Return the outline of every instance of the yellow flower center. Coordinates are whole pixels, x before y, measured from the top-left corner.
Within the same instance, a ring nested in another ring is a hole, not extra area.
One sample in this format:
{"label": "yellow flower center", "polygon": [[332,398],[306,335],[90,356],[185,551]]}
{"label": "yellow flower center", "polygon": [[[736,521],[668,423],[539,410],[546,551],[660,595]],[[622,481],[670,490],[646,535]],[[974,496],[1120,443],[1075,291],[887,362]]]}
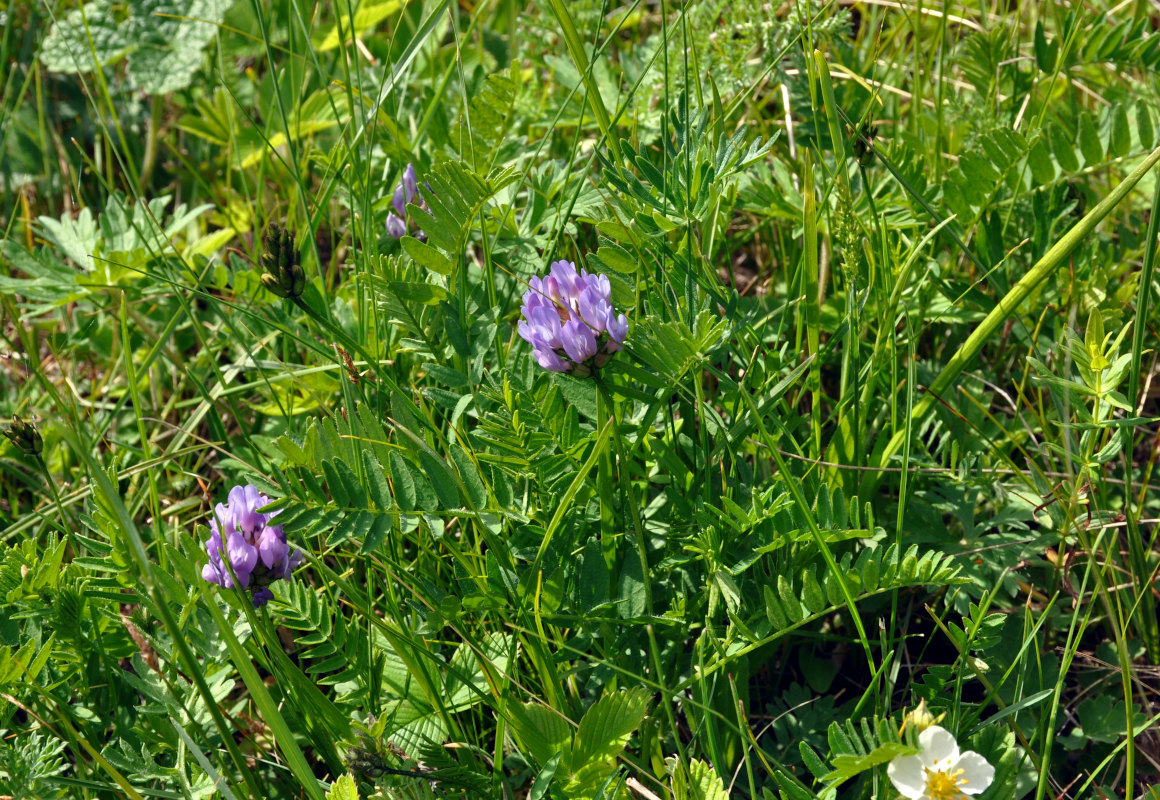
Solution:
{"label": "yellow flower center", "polygon": [[933,800],[961,800],[964,796],[958,787],[966,785],[969,781],[963,776],[964,770],[960,769],[950,772],[940,770],[936,772],[926,769],[926,796]]}

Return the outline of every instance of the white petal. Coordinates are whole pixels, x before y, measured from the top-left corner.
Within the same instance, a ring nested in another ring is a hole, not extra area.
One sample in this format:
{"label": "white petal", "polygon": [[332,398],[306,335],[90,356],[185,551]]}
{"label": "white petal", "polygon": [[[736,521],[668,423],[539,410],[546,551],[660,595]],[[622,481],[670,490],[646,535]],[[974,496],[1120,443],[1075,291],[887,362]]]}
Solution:
{"label": "white petal", "polygon": [[923,796],[926,787],[922,760],[918,755],[913,756],[903,756],[896,758],[890,762],[887,768],[887,774],[896,789],[907,799],[916,800]]}
{"label": "white petal", "polygon": [[958,778],[960,791],[968,795],[975,795],[981,793],[989,787],[994,779],[995,769],[979,754],[973,751],[968,751],[961,754],[955,768],[964,772]]}
{"label": "white petal", "polygon": [[959,759],[959,751],[957,743],[953,735],[940,726],[933,725],[919,734],[918,741],[922,751],[921,756],[924,766],[934,770],[946,770]]}

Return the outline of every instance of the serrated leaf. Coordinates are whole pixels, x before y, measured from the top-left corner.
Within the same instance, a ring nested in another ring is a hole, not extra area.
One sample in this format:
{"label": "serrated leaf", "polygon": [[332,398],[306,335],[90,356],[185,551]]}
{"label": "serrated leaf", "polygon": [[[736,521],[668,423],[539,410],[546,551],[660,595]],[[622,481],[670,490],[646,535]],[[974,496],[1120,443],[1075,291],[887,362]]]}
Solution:
{"label": "serrated leaf", "polygon": [[858,756],[847,754],[838,755],[833,758],[834,770],[824,776],[823,780],[828,783],[833,782],[842,782],[869,769],[888,762],[898,757],[916,754],[918,750],[903,743],[888,742],[877,747],[869,753],[863,756]]}
{"label": "serrated leaf", "polygon": [[96,0],[71,11],[52,25],[41,46],[40,59],[47,69],[54,72],[73,74],[86,73],[105,66],[122,57],[130,47],[127,34],[118,23],[112,12],[111,4],[105,0]]}
{"label": "serrated leaf", "polygon": [[607,693],[588,710],[582,719],[576,735],[573,751],[573,772],[586,764],[613,759],[621,753],[629,738],[643,720],[648,706],[650,696],[648,690],[639,687],[629,690],[623,690]]}
{"label": "serrated leaf", "polygon": [[359,794],[357,784],[352,774],[346,773],[337,779],[331,786],[326,795],[326,800],[359,800]]}
{"label": "serrated leaf", "polygon": [[480,659],[485,659],[489,665],[501,674],[507,672],[511,642],[510,634],[491,633],[478,644],[480,652],[465,642],[459,646],[452,658],[445,689],[446,702],[450,711],[458,712],[476,705],[489,695],[489,685]]}
{"label": "serrated leaf", "polygon": [[571,727],[566,719],[556,711],[542,704],[531,703],[511,704],[512,728],[516,736],[539,764],[545,765],[554,757],[563,754],[563,765],[566,770],[570,764],[571,740]]}
{"label": "serrated leaf", "polygon": [[676,757],[671,757],[666,760],[666,769],[672,777],[673,796],[678,800],[728,800],[728,794],[721,776],[715,771],[711,765],[700,759],[690,759],[687,770],[682,769]]}
{"label": "serrated leaf", "polygon": [[63,216],[60,220],[43,216],[38,218],[38,226],[43,236],[51,242],[78,266],[87,271],[92,271],[95,265],[92,256],[98,249],[101,239],[100,230],[89,208],[83,208],[75,219]]}

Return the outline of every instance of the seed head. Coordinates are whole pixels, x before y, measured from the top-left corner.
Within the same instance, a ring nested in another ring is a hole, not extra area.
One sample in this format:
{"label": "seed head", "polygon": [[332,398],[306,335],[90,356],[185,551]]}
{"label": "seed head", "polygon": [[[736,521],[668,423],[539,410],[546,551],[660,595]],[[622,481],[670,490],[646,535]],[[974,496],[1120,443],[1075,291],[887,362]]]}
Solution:
{"label": "seed head", "polygon": [[10,425],[7,430],[0,431],[7,438],[22,452],[28,455],[39,455],[43,448],[43,441],[41,436],[31,423],[24,421],[18,416],[14,414]]}
{"label": "seed head", "polygon": [[296,298],[302,295],[305,285],[305,274],[298,260],[298,254],[294,239],[294,233],[278,224],[270,225],[263,238],[264,251],[261,258],[261,263],[264,271],[261,280],[266,289],[283,298]]}

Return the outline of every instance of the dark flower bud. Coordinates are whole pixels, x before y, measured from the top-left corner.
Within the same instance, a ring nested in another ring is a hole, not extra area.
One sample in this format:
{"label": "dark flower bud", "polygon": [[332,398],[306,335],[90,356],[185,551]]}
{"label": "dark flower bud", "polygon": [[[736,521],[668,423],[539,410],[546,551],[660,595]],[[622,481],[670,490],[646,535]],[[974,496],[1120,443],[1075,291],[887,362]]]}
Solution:
{"label": "dark flower bud", "polygon": [[[860,126],[857,133],[853,138],[852,147],[855,158],[859,164],[865,167],[873,160],[874,154],[871,147],[876,137],[878,130],[877,126],[865,121]],[[852,129],[848,127],[847,130],[852,133]]]}
{"label": "dark flower bud", "polygon": [[12,422],[8,429],[0,432],[14,444],[16,448],[28,455],[38,455],[42,452],[43,446],[42,438],[32,424],[24,421],[14,414]]}
{"label": "dark flower bud", "polygon": [[278,296],[286,298],[295,298],[301,296],[305,286],[305,274],[298,260],[298,254],[294,240],[294,234],[280,225],[272,224],[263,237],[264,251],[260,260],[264,271],[261,279],[265,288]]}

